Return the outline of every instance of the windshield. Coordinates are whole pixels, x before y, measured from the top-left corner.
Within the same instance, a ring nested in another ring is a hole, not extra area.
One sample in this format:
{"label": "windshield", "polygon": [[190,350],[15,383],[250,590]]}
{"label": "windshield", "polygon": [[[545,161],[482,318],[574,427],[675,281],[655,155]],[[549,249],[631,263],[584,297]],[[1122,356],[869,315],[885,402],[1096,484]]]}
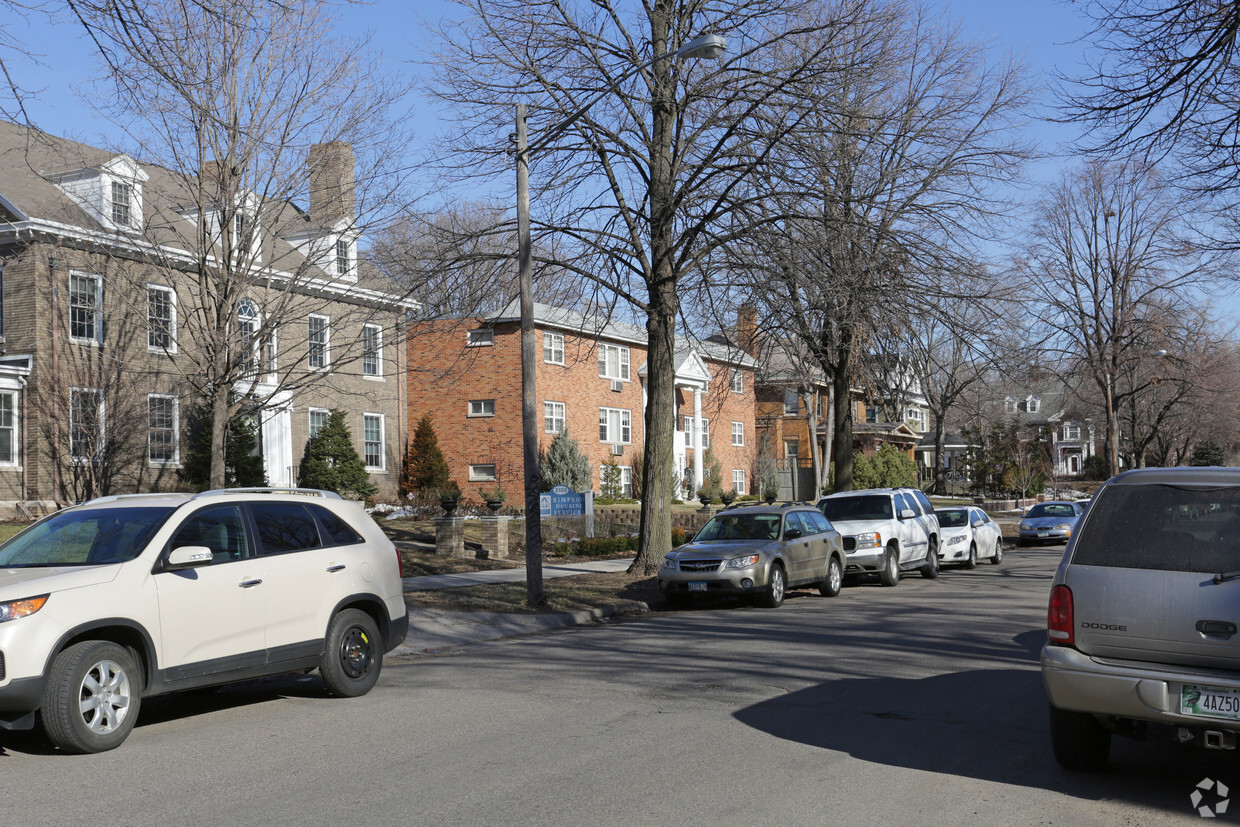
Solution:
{"label": "windshield", "polygon": [[1076,516],[1076,512],[1073,506],[1066,504],[1060,504],[1050,503],[1048,504],[1041,504],[1033,506],[1026,515],[1028,518],[1047,517],[1065,517],[1070,518]]}
{"label": "windshield", "polygon": [[174,509],[169,507],[131,507],[79,510],[60,512],[32,526],[0,546],[0,568],[13,568],[92,565],[125,562],[136,557]]}
{"label": "windshield", "polygon": [[936,512],[941,526],[945,528],[964,527],[969,525],[967,512],[962,510],[947,510]]}
{"label": "windshield", "polygon": [[701,541],[740,540],[774,540],[779,537],[780,514],[720,514],[712,518],[693,539]]}
{"label": "windshield", "polygon": [[888,495],[864,495],[864,496],[829,498],[820,503],[821,510],[830,521],[867,520],[884,520],[893,518],[891,499]]}

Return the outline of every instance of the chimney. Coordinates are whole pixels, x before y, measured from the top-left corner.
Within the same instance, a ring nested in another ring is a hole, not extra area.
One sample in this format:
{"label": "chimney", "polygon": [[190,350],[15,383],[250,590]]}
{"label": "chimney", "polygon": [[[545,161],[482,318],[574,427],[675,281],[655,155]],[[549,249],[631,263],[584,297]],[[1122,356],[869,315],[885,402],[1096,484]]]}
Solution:
{"label": "chimney", "polygon": [[322,226],[334,225],[342,220],[351,224],[355,218],[354,185],[354,155],[351,145],[342,141],[333,141],[328,143],[311,145],[308,163],[309,179],[310,219]]}
{"label": "chimney", "polygon": [[756,357],[757,349],[757,314],[756,307],[750,303],[743,303],[738,307],[737,314],[736,337],[736,345],[750,355]]}

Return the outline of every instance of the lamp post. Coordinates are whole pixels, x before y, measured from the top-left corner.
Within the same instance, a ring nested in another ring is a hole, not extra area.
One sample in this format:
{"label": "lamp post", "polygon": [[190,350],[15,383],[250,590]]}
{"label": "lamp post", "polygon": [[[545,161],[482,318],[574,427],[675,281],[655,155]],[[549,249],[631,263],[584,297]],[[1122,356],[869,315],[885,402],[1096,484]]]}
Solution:
{"label": "lamp post", "polygon": [[660,55],[627,71],[564,120],[553,126],[532,147],[528,145],[525,104],[516,104],[516,143],[519,295],[521,326],[522,437],[524,474],[525,548],[527,603],[535,606],[544,600],[542,569],[542,540],[539,496],[538,423],[535,379],[536,357],[534,333],[532,277],[532,250],[528,180],[528,162],[530,152],[547,146],[600,100],[641,70],[666,59],[717,58],[726,51],[727,40],[720,35],[704,34],[691,40],[677,50]]}

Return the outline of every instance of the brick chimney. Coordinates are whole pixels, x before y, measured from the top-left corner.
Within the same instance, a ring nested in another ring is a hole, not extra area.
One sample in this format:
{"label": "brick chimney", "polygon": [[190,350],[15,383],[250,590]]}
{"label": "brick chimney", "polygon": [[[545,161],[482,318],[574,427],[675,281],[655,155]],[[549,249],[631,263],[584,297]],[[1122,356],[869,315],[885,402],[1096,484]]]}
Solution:
{"label": "brick chimney", "polygon": [[756,307],[749,303],[743,303],[738,308],[737,313],[736,336],[736,345],[750,355],[756,357],[757,349],[757,314]]}
{"label": "brick chimney", "polygon": [[343,220],[351,224],[355,217],[354,184],[354,153],[350,144],[342,141],[333,141],[328,143],[311,145],[308,163],[309,179],[310,219],[323,227],[333,225]]}

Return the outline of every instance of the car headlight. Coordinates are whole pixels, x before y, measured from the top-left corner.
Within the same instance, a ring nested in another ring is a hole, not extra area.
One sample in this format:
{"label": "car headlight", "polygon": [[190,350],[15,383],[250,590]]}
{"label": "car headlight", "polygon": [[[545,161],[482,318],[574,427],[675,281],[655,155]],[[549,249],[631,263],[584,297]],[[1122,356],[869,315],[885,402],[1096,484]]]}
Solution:
{"label": "car headlight", "polygon": [[0,623],[30,615],[41,609],[50,595],[45,594],[40,596],[18,600],[0,603]]}
{"label": "car headlight", "polygon": [[948,546],[957,545],[962,543],[968,538],[964,535],[956,535],[947,539],[946,544]]}
{"label": "car headlight", "polygon": [[727,563],[725,568],[746,568],[757,564],[761,555],[757,554],[731,559]]}
{"label": "car headlight", "polygon": [[678,568],[678,559],[671,554],[667,554],[662,563],[662,568],[674,570]]}
{"label": "car headlight", "polygon": [[865,548],[874,548],[882,546],[882,542],[881,533],[876,532],[860,533],[855,537],[856,543],[856,548],[860,549]]}
{"label": "car headlight", "polygon": [[1062,531],[1071,531],[1071,524],[1066,523],[1062,523],[1055,526],[1055,530]]}
{"label": "car headlight", "polygon": [[1025,522],[1021,522],[1018,528],[1022,531],[1026,531],[1033,530],[1034,527],[1029,523]]}

